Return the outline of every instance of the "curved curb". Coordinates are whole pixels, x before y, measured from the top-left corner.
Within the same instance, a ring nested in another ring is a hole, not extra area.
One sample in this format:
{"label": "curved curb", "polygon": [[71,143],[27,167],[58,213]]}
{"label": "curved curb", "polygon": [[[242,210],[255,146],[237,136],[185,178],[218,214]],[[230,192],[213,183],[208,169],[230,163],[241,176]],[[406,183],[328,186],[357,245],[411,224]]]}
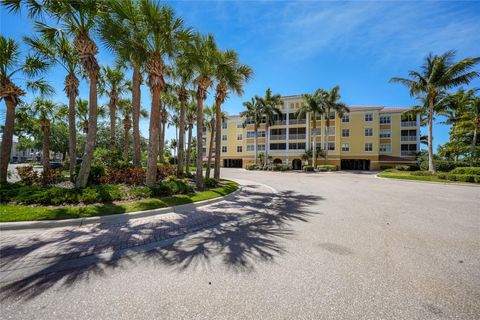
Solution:
{"label": "curved curb", "polygon": [[377,174],[374,176],[378,179],[393,180],[406,182],[415,183],[420,183],[435,184],[440,185],[457,186],[476,187],[480,187],[480,185],[471,183],[472,184],[462,183],[451,182],[435,181],[427,181],[417,180],[403,179],[397,178],[381,177]]}
{"label": "curved curb", "polygon": [[[239,184],[238,189],[231,193],[223,196],[197,202],[162,208],[124,213],[90,217],[58,220],[31,221],[9,222],[0,222],[0,231],[14,230],[33,229],[64,227],[78,227],[89,224],[104,223],[119,223],[134,219],[169,213],[182,213],[200,207],[216,203],[233,198],[243,190],[242,186]],[[238,182],[232,179],[232,181]]]}

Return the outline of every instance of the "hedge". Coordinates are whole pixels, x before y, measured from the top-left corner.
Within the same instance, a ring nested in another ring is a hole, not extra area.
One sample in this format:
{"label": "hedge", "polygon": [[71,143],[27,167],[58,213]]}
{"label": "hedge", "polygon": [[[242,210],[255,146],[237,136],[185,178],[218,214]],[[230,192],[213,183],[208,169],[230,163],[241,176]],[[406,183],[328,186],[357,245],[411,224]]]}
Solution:
{"label": "hedge", "polygon": [[304,166],[303,169],[305,172],[312,172],[314,171],[314,167],[312,166]]}
{"label": "hedge", "polygon": [[[436,160],[435,159],[434,164],[436,171],[449,172],[453,170],[458,167],[470,167],[469,163],[461,161],[456,162],[444,160]],[[428,170],[428,160],[426,160],[421,162],[420,167],[421,170]],[[474,166],[476,166],[480,165],[479,163],[475,163]]]}
{"label": "hedge", "polygon": [[451,181],[468,182],[480,182],[480,180],[478,180],[478,176],[469,174],[454,174],[450,173],[448,174],[447,175],[447,179]]}
{"label": "hedge", "polygon": [[480,175],[480,167],[459,167],[454,169],[449,173],[456,174],[465,174],[476,175]]}
{"label": "hedge", "polygon": [[337,171],[338,169],[339,168],[335,165],[318,165],[317,168],[320,172],[333,171]]}

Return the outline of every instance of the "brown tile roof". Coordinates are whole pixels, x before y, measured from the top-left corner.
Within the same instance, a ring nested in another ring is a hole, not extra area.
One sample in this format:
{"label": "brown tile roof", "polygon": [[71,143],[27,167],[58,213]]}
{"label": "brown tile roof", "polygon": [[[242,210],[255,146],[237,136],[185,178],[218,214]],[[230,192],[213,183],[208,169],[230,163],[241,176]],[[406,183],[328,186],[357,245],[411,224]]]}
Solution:
{"label": "brown tile roof", "polygon": [[379,155],[379,159],[378,157],[379,162],[396,162],[403,163],[401,162],[413,163],[411,162],[415,163],[416,161],[414,157],[403,157],[384,155]]}

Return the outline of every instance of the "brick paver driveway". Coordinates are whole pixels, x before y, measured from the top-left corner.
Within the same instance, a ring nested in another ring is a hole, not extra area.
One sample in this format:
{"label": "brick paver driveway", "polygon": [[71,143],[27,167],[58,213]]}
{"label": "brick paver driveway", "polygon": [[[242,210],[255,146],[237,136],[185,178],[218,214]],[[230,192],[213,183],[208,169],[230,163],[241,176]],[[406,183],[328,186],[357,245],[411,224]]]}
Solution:
{"label": "brick paver driveway", "polygon": [[[264,172],[224,169],[224,177],[253,181],[236,200],[180,215],[170,215],[133,221],[126,225],[101,225],[34,232],[2,232],[1,314],[4,319],[105,319],[235,319],[480,319],[480,188],[379,179],[368,173],[331,173],[319,174]],[[119,256],[114,253],[136,249],[138,253]],[[276,197],[262,183],[278,190]]]}

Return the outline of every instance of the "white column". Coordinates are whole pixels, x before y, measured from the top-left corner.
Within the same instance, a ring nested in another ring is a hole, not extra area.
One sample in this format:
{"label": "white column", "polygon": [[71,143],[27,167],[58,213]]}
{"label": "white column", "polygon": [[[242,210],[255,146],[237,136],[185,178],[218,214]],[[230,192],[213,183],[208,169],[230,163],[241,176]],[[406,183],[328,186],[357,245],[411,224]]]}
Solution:
{"label": "white column", "polygon": [[420,151],[420,114],[417,114],[416,117],[416,134],[417,152]]}

